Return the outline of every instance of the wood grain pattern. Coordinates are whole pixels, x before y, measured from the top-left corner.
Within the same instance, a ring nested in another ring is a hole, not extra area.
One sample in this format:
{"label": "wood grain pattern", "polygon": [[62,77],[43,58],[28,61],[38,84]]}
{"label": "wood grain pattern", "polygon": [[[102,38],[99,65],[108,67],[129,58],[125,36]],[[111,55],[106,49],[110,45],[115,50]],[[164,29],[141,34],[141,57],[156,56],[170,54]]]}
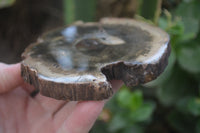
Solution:
{"label": "wood grain pattern", "polygon": [[148,24],[130,19],[104,18],[98,23],[76,23],[67,27],[60,28],[45,34],[39,40],[39,41],[27,47],[22,56],[24,59],[21,64],[21,70],[24,80],[39,89],[42,95],[61,100],[83,101],[84,100],[102,100],[111,97],[113,93],[111,84],[108,82],[114,79],[123,80],[127,86],[133,86],[151,81],[159,76],[164,70],[167,65],[170,52],[169,38],[168,34],[158,28]]}

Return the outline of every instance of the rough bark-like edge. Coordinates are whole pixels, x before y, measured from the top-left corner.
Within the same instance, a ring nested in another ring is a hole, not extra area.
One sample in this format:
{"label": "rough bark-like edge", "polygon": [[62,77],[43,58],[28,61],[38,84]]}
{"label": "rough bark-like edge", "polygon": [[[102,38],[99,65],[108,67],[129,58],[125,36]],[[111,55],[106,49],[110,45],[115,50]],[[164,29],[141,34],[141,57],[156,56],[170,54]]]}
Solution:
{"label": "rough bark-like edge", "polygon": [[21,74],[25,82],[26,82],[32,85],[37,89],[39,89],[41,94],[48,97],[54,98],[58,100],[80,101],[93,100],[102,100],[107,99],[112,96],[113,92],[111,86],[109,82],[103,82],[79,83],[60,83],[46,80],[39,77],[36,70],[31,68],[27,65],[22,62],[21,65]]}
{"label": "rough bark-like edge", "polygon": [[164,54],[156,61],[148,64],[144,63],[137,63],[133,64],[121,61],[120,62],[112,63],[103,67],[102,68],[101,70],[104,75],[106,76],[107,80],[114,80],[112,79],[121,80],[129,87],[132,87],[137,85],[146,83],[155,79],[162,73],[168,64],[168,58],[170,54],[171,50],[171,46],[170,46],[169,42],[165,45],[167,45],[167,49],[166,47]]}
{"label": "rough bark-like edge", "polygon": [[[78,83],[60,83],[46,80],[39,77],[37,72],[38,71],[33,68],[31,68],[22,61],[21,66],[21,74],[25,81],[26,82],[32,85],[37,89],[39,89],[41,94],[45,96],[54,98],[60,100],[80,101],[93,100],[101,100],[106,99],[112,96],[113,92],[112,88],[109,82],[106,81],[104,82]],[[166,48],[164,53],[160,58],[153,62],[148,64],[146,63],[134,63],[121,61],[112,63],[106,65],[101,68],[101,72],[105,75],[108,81],[116,79],[117,80],[123,80],[125,84],[129,87],[132,87],[137,85],[146,83],[155,79],[163,72],[168,63],[168,58],[170,54],[170,45],[168,41],[167,44],[167,48]],[[23,59],[28,58],[25,53],[28,53],[27,48],[24,53],[22,55]],[[33,46],[35,44],[32,44],[29,48]]]}
{"label": "rough bark-like edge", "polygon": [[[37,89],[39,89],[41,94],[45,96],[54,98],[60,100],[80,101],[91,100],[100,100],[107,99],[112,96],[113,92],[112,88],[109,82],[89,83],[60,83],[54,82],[39,78],[36,70],[31,68],[27,65],[22,62],[21,65],[21,74],[25,81],[26,82],[32,85]],[[132,64],[134,65],[127,64],[123,62],[112,63],[101,68],[102,73],[105,75],[108,81],[116,79],[117,80],[123,80],[123,81],[127,86],[132,87],[137,85],[140,84],[146,83],[155,79],[163,72],[168,63],[168,58],[170,54],[170,46],[168,43],[168,46],[166,50],[160,59],[152,64]]]}

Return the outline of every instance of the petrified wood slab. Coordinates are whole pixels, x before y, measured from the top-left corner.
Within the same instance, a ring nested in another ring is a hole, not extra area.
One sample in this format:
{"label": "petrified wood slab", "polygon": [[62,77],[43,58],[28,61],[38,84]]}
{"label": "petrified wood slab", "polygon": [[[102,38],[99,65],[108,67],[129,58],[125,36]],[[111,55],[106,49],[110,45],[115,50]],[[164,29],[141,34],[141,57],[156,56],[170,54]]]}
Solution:
{"label": "petrified wood slab", "polygon": [[42,95],[57,99],[68,100],[75,100],[79,101],[86,100],[100,100],[109,98],[113,93],[112,88],[109,81],[114,79],[121,80],[128,86],[133,86],[151,81],[160,75],[164,70],[167,64],[170,51],[169,38],[168,34],[158,28],[148,24],[129,19],[124,19],[106,18],[97,23],[84,23],[80,22],[63,28],[57,29],[48,33],[43,36],[35,43],[30,45],[25,51],[22,56],[24,60],[22,61],[21,66],[22,76],[25,81],[35,86],[35,88],[39,89]]}

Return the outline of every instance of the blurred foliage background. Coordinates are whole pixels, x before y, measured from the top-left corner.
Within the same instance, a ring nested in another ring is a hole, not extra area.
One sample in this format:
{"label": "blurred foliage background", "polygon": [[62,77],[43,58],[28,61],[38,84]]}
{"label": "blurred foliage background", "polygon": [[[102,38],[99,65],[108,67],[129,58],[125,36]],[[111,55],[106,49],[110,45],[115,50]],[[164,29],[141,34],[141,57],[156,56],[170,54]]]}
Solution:
{"label": "blurred foliage background", "polygon": [[150,133],[200,133],[200,0],[62,0],[58,1],[50,0],[0,0],[0,60],[8,63],[12,63],[20,61],[20,55],[26,46],[33,42],[44,32],[63,25],[70,24],[77,20],[90,21],[96,21],[103,17],[126,17],[138,19],[158,26],[170,34],[171,40],[172,51],[169,59],[169,63],[164,73],[155,80],[147,84],[129,89],[124,85],[120,90],[106,105],[100,116],[89,133],[141,133],[145,132]]}

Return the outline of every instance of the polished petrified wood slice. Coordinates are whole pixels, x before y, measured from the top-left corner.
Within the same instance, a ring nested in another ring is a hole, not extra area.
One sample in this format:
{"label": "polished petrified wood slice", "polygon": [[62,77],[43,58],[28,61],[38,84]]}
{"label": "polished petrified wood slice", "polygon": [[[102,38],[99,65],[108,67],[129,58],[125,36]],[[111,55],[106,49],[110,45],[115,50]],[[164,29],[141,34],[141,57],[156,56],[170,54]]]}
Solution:
{"label": "polished petrified wood slice", "polygon": [[24,80],[39,89],[41,94],[52,98],[66,100],[75,100],[79,101],[86,100],[100,100],[109,98],[113,92],[109,81],[114,79],[121,80],[128,86],[133,86],[151,81],[160,75],[166,67],[168,58],[170,51],[169,38],[168,34],[158,28],[148,24],[129,19],[106,18],[97,23],[85,23],[79,22],[72,25],[49,32],[44,35],[35,43],[29,46],[22,55],[23,59],[21,66],[22,74]]}

